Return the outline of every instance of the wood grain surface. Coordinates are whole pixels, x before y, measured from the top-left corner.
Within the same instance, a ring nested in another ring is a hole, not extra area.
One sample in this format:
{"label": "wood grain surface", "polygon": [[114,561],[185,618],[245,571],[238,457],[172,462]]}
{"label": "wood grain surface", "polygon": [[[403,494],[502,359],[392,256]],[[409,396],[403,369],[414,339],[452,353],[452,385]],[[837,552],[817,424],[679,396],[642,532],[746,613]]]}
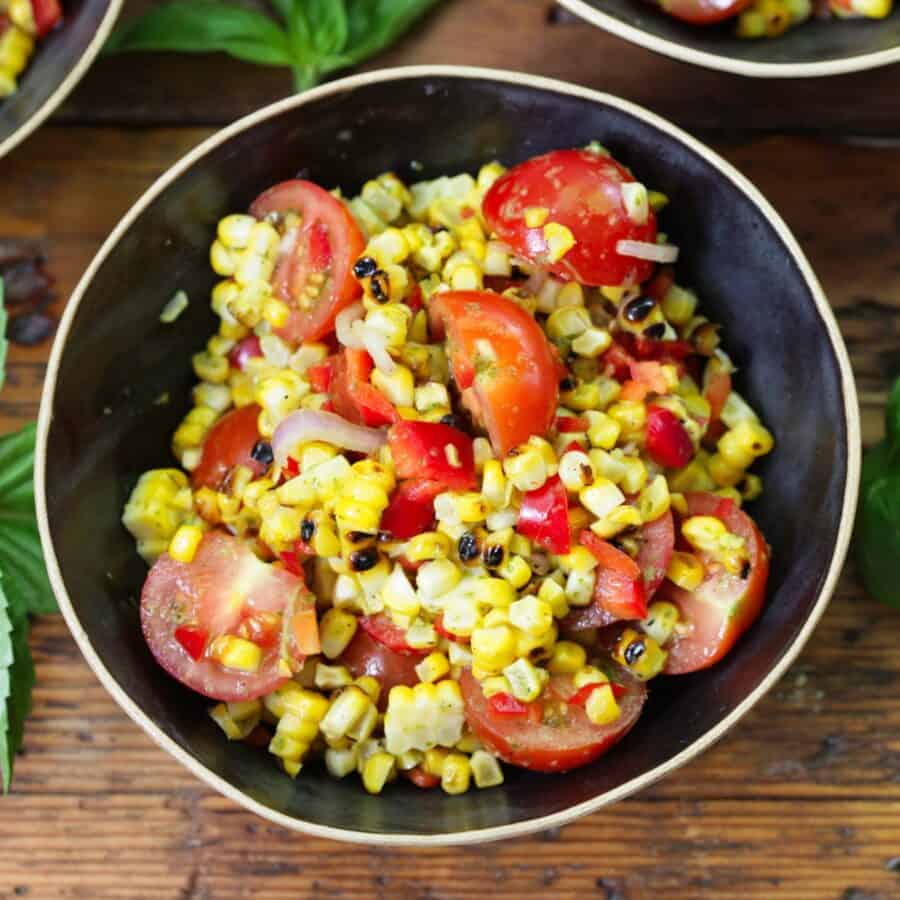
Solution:
{"label": "wood grain surface", "polygon": [[[526,840],[463,849],[391,850],[352,847],[292,834],[258,819],[210,791],[160,750],[116,707],[82,660],[59,617],[37,622],[32,642],[39,672],[34,707],[11,795],[0,800],[0,897],[207,900],[226,898],[386,898],[402,900],[516,900],[523,896],[612,900],[719,898],[882,900],[900,897],[900,618],[865,596],[850,562],[826,616],[800,659],[774,691],[710,752],[644,793],[567,827]],[[580,25],[546,23],[547,3],[528,0],[457,0],[380,62],[457,61],[529,69],[614,89],[695,128],[743,134],[712,143],[759,186],[793,228],[821,278],[849,347],[860,393],[866,443],[881,437],[880,411],[890,380],[900,372],[900,152],[888,141],[873,147],[850,139],[861,134],[899,136],[900,67],[869,76],[774,87],[706,74],[650,55]],[[211,130],[197,125],[223,122],[287,91],[283,76],[219,59],[146,57],[102,61],[57,120],[0,163],[0,235],[40,238],[57,281],[57,312],[101,242],[141,190]],[[47,350],[45,346],[13,349],[0,408],[0,434],[35,416]],[[805,98],[802,108],[789,109],[784,97]],[[822,132],[817,136],[783,136],[784,130]]]}

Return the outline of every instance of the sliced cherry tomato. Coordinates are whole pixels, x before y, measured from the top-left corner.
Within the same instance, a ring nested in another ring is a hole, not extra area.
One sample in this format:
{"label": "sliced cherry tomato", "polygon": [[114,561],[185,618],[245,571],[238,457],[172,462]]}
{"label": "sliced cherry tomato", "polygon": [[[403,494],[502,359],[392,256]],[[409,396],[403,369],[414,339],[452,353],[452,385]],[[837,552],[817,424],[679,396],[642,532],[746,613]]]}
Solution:
{"label": "sliced cherry tomato", "polygon": [[62,10],[59,0],[31,0],[32,12],[35,24],[35,28],[39,37],[45,37],[62,19]]}
{"label": "sliced cherry tomato", "polygon": [[[655,243],[657,231],[655,214],[650,209],[643,223],[634,222],[626,208],[622,186],[636,181],[630,172],[609,156],[586,150],[556,150],[514,166],[494,183],[484,198],[483,213],[491,229],[519,254],[564,279],[591,285],[636,285],[648,279],[653,271],[653,263],[620,255],[616,248],[620,239]],[[575,245],[557,262],[549,262],[545,228],[551,222],[567,227],[575,238]],[[529,228],[524,217],[529,208],[543,208],[549,211],[545,225]]]}
{"label": "sliced cherry tomato", "polygon": [[751,0],[658,0],[660,8],[669,15],[682,21],[697,25],[709,25],[716,24],[736,16],[750,4]]}
{"label": "sliced cherry tomato", "polygon": [[392,621],[386,614],[381,613],[371,616],[363,616],[359,618],[359,627],[389,649],[401,655],[424,656],[428,654],[428,650],[417,649],[412,647],[407,643],[404,631],[396,625]]}
{"label": "sliced cherry tomato", "polygon": [[468,670],[464,670],[460,679],[468,724],[485,746],[506,762],[532,770],[548,772],[569,770],[590,763],[623,737],[637,721],[646,697],[646,687],[633,679],[626,680],[627,692],[619,701],[621,713],[619,719],[607,726],[595,726],[588,719],[583,709],[566,701],[576,692],[571,675],[553,675],[542,701],[544,706],[542,720],[538,723],[531,718],[498,714],[484,696],[481,686]]}
{"label": "sliced cherry tomato", "polygon": [[558,476],[554,475],[546,481],[542,487],[525,494],[522,498],[516,529],[520,534],[555,554],[564,554],[569,552],[571,539],[568,515],[568,499],[566,490]]}
{"label": "sliced cherry tomato", "polygon": [[381,517],[381,529],[388,532],[396,539],[407,540],[417,535],[430,530],[434,522],[434,498],[445,490],[444,484],[435,482],[409,480],[400,483],[391,496],[389,505]]}
{"label": "sliced cherry tomato", "polygon": [[269,466],[254,459],[251,454],[255,445],[260,439],[257,422],[261,410],[259,406],[251,405],[227,412],[209,431],[203,445],[200,463],[190,476],[195,490],[204,486],[219,490],[226,484],[234,468],[239,465],[249,468],[257,479],[264,474]]}
{"label": "sliced cherry tomato", "polygon": [[335,357],[330,357],[322,362],[311,366],[306,370],[306,375],[314,392],[319,393],[328,393],[331,383],[334,371],[335,363]]}
{"label": "sliced cherry tomato", "polygon": [[249,359],[259,357],[263,355],[259,339],[254,333],[238,342],[228,355],[229,362],[232,368],[243,371],[246,364]]}
{"label": "sliced cherry tomato", "polygon": [[[191,563],[180,563],[163,553],[145,579],[141,600],[141,621],[145,639],[156,660],[170,675],[204,696],[223,701],[248,700],[269,693],[289,678],[281,666],[281,619],[286,611],[297,613],[309,609],[314,614],[314,601],[301,578],[259,560],[244,541],[216,530],[205,535]],[[258,669],[251,673],[225,668],[209,654],[215,640],[225,634],[257,639],[264,652]],[[304,657],[291,638],[285,648],[290,663],[298,667]],[[275,633],[276,640],[265,639],[263,631]]]}
{"label": "sliced cherry tomato", "polygon": [[[352,273],[352,267],[365,248],[365,239],[347,207],[325,190],[310,181],[294,180],[278,184],[261,194],[251,206],[251,214],[261,219],[273,213],[294,213],[300,216],[300,223],[288,232],[282,242],[278,261],[272,282],[276,293],[293,308],[288,323],[276,333],[292,343],[320,338],[332,331],[336,315],[360,296],[361,286]],[[316,298],[310,298],[309,292],[319,287]],[[313,276],[325,276],[320,285],[315,284],[321,278]]]}
{"label": "sliced cherry tomato", "polygon": [[455,381],[462,393],[462,403],[488,432],[495,451],[502,456],[534,434],[544,435],[553,421],[558,399],[557,358],[541,328],[531,315],[511,300],[488,292],[442,292],[431,302],[430,315],[433,336],[439,340],[446,332],[450,359]]}
{"label": "sliced cherry tomato", "polygon": [[406,771],[406,777],[417,787],[424,789],[432,789],[436,787],[440,784],[441,780],[438,776],[426,771],[420,764]]}
{"label": "sliced cherry tomato", "polygon": [[726,655],[740,636],[755,620],[762,609],[769,570],[769,548],[752,519],[734,504],[712,493],[686,493],[688,516],[714,516],[721,519],[729,530],[746,540],[749,553],[749,564],[746,572],[736,575],[730,574],[704,554],[699,554],[707,569],[707,575],[699,587],[692,592],[682,590],[669,581],[664,581],[658,592],[658,598],[674,603],[679,607],[682,623],[687,626],[687,633],[677,632],[667,648],[669,654],[664,671],[669,674],[682,674],[711,666]]}
{"label": "sliced cherry tomato", "polygon": [[418,478],[441,484],[451,490],[471,490],[477,486],[472,438],[458,429],[441,423],[421,421],[402,421],[393,425],[388,432],[388,443],[397,475],[401,478]]}
{"label": "sliced cherry tomato", "polygon": [[330,387],[330,396],[336,413],[352,422],[372,427],[377,427],[390,424],[399,420],[400,416],[389,400],[368,381],[374,366],[370,356],[363,350],[345,348],[335,359]]}
{"label": "sliced cherry tomato", "polygon": [[413,686],[419,681],[415,668],[422,656],[397,653],[373,637],[364,628],[358,628],[354,637],[339,658],[341,664],[345,665],[354,677],[371,676],[377,679],[381,685],[378,708],[385,709],[391,688],[397,685]]}

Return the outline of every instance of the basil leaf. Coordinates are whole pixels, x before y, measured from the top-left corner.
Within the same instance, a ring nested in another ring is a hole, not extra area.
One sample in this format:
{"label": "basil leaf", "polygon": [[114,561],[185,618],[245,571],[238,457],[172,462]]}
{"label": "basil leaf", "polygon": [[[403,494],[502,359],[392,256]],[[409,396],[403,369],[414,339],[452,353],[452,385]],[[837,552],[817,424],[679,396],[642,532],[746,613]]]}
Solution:
{"label": "basil leaf", "polygon": [[0,278],[0,388],[2,388],[5,382],[5,369],[8,346],[6,332],[8,319],[4,304],[4,283],[2,278]]}
{"label": "basil leaf", "polygon": [[307,17],[311,27],[312,46],[319,55],[325,58],[339,54],[345,49],[349,31],[349,23],[344,0],[308,0],[305,4]]}
{"label": "basil leaf", "polygon": [[0,438],[0,572],[4,576],[7,597],[15,618],[29,613],[44,614],[58,611],[46,573],[35,516],[33,484],[33,469],[35,442],[35,426],[33,422],[19,431]]}
{"label": "basil leaf", "polygon": [[894,453],[900,454],[900,378],[894,384],[889,396],[885,412],[886,438],[887,444]]}
{"label": "basil leaf", "polygon": [[414,22],[436,5],[440,0],[347,0],[348,35],[345,53],[330,58],[322,71],[330,71],[356,64],[387,48],[412,26]]}
{"label": "basil leaf", "polygon": [[864,583],[871,594],[883,602],[900,608],[900,468],[891,466],[891,456],[887,444],[881,444],[866,454],[863,467],[862,495],[856,523],[856,556]]}
{"label": "basil leaf", "polygon": [[12,774],[14,757],[21,746],[24,732],[24,723],[31,707],[31,694],[35,678],[34,668],[28,644],[28,617],[17,617],[12,612],[0,577],[0,787],[4,793],[8,792]]}
{"label": "basil leaf", "polygon": [[9,705],[8,700],[11,690],[11,672],[14,660],[13,649],[12,623],[9,616],[7,600],[3,591],[2,581],[0,581],[0,784],[5,794],[8,790],[12,772],[13,751],[9,733]]}
{"label": "basil leaf", "polygon": [[106,52],[169,50],[188,52],[225,52],[238,59],[264,65],[291,66],[293,62],[288,36],[271,18],[260,12],[216,0],[174,0],[161,6],[153,8],[136,20],[117,29],[104,48]]}

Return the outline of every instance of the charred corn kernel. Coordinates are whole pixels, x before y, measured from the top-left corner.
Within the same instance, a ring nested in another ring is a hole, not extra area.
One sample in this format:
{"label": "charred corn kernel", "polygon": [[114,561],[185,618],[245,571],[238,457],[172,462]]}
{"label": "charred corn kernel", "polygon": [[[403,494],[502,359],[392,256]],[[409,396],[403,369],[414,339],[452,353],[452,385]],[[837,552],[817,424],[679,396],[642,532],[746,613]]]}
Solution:
{"label": "charred corn kernel", "polygon": [[571,341],[584,333],[593,326],[588,310],[582,306],[564,306],[551,313],[546,322],[545,328],[548,336],[553,340],[566,340]]}
{"label": "charred corn kernel", "polygon": [[742,482],[740,490],[742,499],[748,502],[758,498],[762,492],[762,481],[760,477],[754,474],[747,474]]}
{"label": "charred corn kernel", "polygon": [[694,554],[676,550],[672,555],[666,574],[668,579],[681,588],[687,591],[693,591],[701,584],[705,576],[704,566],[699,558]]}
{"label": "charred corn kernel", "polygon": [[632,457],[623,457],[622,462],[625,467],[625,472],[619,484],[624,491],[629,494],[634,494],[639,492],[643,487],[647,480],[648,474],[646,466],[642,460]]}
{"label": "charred corn kernel", "polygon": [[708,553],[721,563],[731,574],[738,574],[749,557],[746,541],[740,536],[730,532],[722,521],[712,516],[693,516],[682,522],[682,533],[687,540],[696,550]]}
{"label": "charred corn kernel", "polygon": [[512,625],[530,635],[537,636],[544,634],[553,625],[553,612],[549,604],[535,596],[529,595],[522,598],[509,605],[509,620]]}
{"label": "charred corn kernel", "polygon": [[178,562],[185,563],[191,563],[202,540],[204,532],[201,528],[195,525],[181,525],[173,536],[168,549],[169,555]]}
{"label": "charred corn kernel", "polygon": [[593,572],[580,572],[572,570],[566,579],[565,588],[566,599],[571,606],[588,606],[592,601],[595,579]]}
{"label": "charred corn kernel", "polygon": [[558,262],[576,245],[575,237],[569,228],[559,223],[549,222],[543,226],[543,235],[547,245],[547,258],[550,263]]}
{"label": "charred corn kernel", "polygon": [[478,494],[473,492],[445,492],[436,497],[434,503],[435,516],[440,522],[470,524],[483,521],[487,513],[487,506],[484,499]]}
{"label": "charred corn kernel", "polygon": [[584,331],[573,340],[571,346],[573,351],[578,355],[589,358],[596,358],[605,352],[611,346],[612,340],[610,333],[605,329],[590,327]]}
{"label": "charred corn kernel", "polygon": [[417,574],[417,587],[420,598],[426,605],[430,602],[444,596],[457,586],[461,578],[461,574],[458,568],[448,559],[436,559],[431,562],[427,562],[420,567]]}
{"label": "charred corn kernel", "polygon": [[320,729],[327,740],[334,741],[345,736],[363,717],[372,704],[371,699],[357,686],[351,685],[339,693],[331,703],[320,723]]}
{"label": "charred corn kernel", "polygon": [[673,284],[668,291],[662,301],[662,311],[666,318],[672,325],[679,326],[687,324],[695,314],[698,301],[696,293]]}
{"label": "charred corn kernel", "polygon": [[601,519],[607,516],[617,507],[625,503],[625,497],[621,490],[611,481],[598,476],[593,483],[579,492],[579,499],[582,505],[596,517]]}
{"label": "charred corn kernel", "polygon": [[740,482],[744,476],[744,472],[742,468],[735,468],[725,459],[721,453],[716,453],[711,456],[707,463],[707,470],[709,475],[717,486],[726,487],[732,487]]}
{"label": "charred corn kernel", "polygon": [[519,555],[515,554],[508,556],[496,571],[501,577],[512,585],[515,589],[521,589],[531,581],[532,570],[525,558]]}
{"label": "charred corn kernel", "polygon": [[585,666],[587,657],[586,650],[580,645],[571,641],[559,641],[554,646],[552,655],[548,663],[548,670],[554,674],[573,674]]}
{"label": "charred corn kernel", "polygon": [[423,766],[426,772],[437,777],[441,777],[445,760],[449,754],[449,751],[443,748],[431,748],[424,752]]}
{"label": "charred corn kernel", "polygon": [[258,644],[233,635],[223,635],[214,640],[210,649],[210,655],[224,667],[251,673],[257,671],[262,659],[262,651]]}
{"label": "charred corn kernel", "polygon": [[450,664],[445,654],[438,651],[434,651],[424,658],[421,662],[416,665],[415,670],[416,674],[421,682],[436,682],[450,673]]}
{"label": "charred corn kernel", "polygon": [[524,492],[535,490],[543,485],[549,476],[547,464],[542,453],[538,448],[524,444],[510,452],[503,461],[503,470],[505,475],[516,488]]}
{"label": "charred corn kernel", "polygon": [[503,673],[509,682],[511,695],[523,702],[530,702],[536,700],[540,695],[549,674],[544,670],[538,669],[528,659],[520,658],[503,669]]}
{"label": "charred corn kernel", "polygon": [[471,768],[469,758],[464,753],[450,752],[444,760],[441,776],[441,786],[444,792],[451,795],[456,795],[464,793],[469,789],[471,777]]}
{"label": "charred corn kernel", "polygon": [[471,774],[477,788],[482,789],[501,785],[504,779],[500,764],[493,755],[483,750],[477,750],[472,753],[470,760]]}
{"label": "charred corn kernel", "polygon": [[384,605],[391,613],[412,618],[419,614],[420,606],[419,600],[403,569],[400,565],[395,565],[383,586],[381,594]]}
{"label": "charred corn kernel", "polygon": [[227,380],[229,372],[229,365],[226,358],[219,356],[215,356],[207,352],[202,352],[192,356],[192,364],[195,373],[200,380],[216,384],[224,384]]}
{"label": "charred corn kernel", "polygon": [[564,453],[559,462],[559,477],[566,489],[572,493],[576,493],[593,484],[596,476],[593,465],[587,454],[582,451],[571,450]]}
{"label": "charred corn kernel", "polygon": [[545,207],[533,206],[525,209],[524,214],[524,219],[525,223],[528,228],[538,228],[543,226],[546,222],[549,216],[549,209]]}
{"label": "charred corn kernel", "polygon": [[499,672],[516,660],[517,652],[517,643],[515,634],[512,628],[507,625],[496,625],[498,626],[477,628],[471,633],[471,650],[474,664],[481,670],[491,672]]}
{"label": "charred corn kernel", "polygon": [[596,410],[588,410],[585,414],[589,424],[587,435],[588,439],[593,447],[609,450],[614,447],[622,431],[622,425],[613,417],[603,412]]}
{"label": "charred corn kernel", "polygon": [[354,745],[345,749],[339,749],[327,748],[324,755],[326,767],[329,774],[336,778],[343,778],[355,771],[356,771],[358,762],[357,755],[357,750]]}
{"label": "charred corn kernel", "polygon": [[390,692],[384,722],[385,743],[389,752],[399,754],[412,749],[426,751],[437,746],[454,746],[462,736],[464,720],[464,708],[459,685],[454,679],[443,679],[436,684],[420,683],[411,688],[402,685],[393,687]]}
{"label": "charred corn kernel", "polygon": [[345,687],[352,683],[352,677],[349,671],[345,666],[337,665],[331,666],[318,661],[315,667],[314,685],[318,688],[324,690],[330,690]]}
{"label": "charred corn kernel", "polygon": [[633,435],[641,431],[646,426],[646,407],[643,402],[631,401],[619,401],[608,408],[607,414],[619,424],[623,434]]}
{"label": "charred corn kernel", "polygon": [[323,655],[329,659],[335,659],[341,655],[355,635],[358,625],[357,618],[350,613],[338,608],[332,608],[325,612],[319,624],[320,641]]}
{"label": "charred corn kernel", "polygon": [[644,487],[640,494],[639,509],[643,522],[653,522],[669,511],[671,503],[669,489],[665,476],[658,475]]}
{"label": "charred corn kernel", "polygon": [[613,653],[613,658],[627,669],[640,680],[644,681],[654,677],[661,672],[668,655],[650,635],[643,635],[632,628],[626,628],[619,637]]}
{"label": "charred corn kernel", "polygon": [[557,582],[550,578],[545,578],[541,583],[537,596],[551,607],[554,618],[562,618],[568,613],[569,609],[564,587]]}
{"label": "charred corn kernel", "polygon": [[679,610],[674,604],[663,601],[657,601],[650,605],[647,617],[640,623],[642,630],[661,646],[665,645],[674,632],[679,620]]}
{"label": "charred corn kernel", "polygon": [[394,758],[391,754],[384,751],[380,751],[371,755],[363,764],[362,775],[362,781],[366,791],[371,794],[380,794],[388,780],[395,773],[395,763]]}
{"label": "charred corn kernel", "polygon": [[590,692],[585,702],[585,713],[590,722],[596,726],[604,726],[616,721],[620,716],[621,712],[613,691],[610,686],[604,685]]}
{"label": "charred corn kernel", "polygon": [[449,538],[440,532],[425,532],[411,538],[406,545],[406,557],[412,562],[420,562],[447,558],[452,550]]}

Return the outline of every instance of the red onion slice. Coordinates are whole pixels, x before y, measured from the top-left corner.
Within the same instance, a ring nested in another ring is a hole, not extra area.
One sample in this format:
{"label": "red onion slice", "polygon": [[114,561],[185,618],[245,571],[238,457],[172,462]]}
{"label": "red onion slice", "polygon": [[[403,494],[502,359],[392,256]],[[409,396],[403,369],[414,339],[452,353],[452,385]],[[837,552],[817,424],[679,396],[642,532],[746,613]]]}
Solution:
{"label": "red onion slice", "polygon": [[616,251],[620,255],[663,264],[676,262],[679,254],[679,249],[676,245],[654,243],[630,240],[619,240],[616,245]]}
{"label": "red onion slice", "polygon": [[319,410],[299,410],[286,417],[276,428],[272,441],[273,452],[277,463],[283,465],[289,454],[289,450],[298,444],[310,441],[322,441],[349,450],[370,454],[378,450],[386,441],[386,431],[356,425],[333,413]]}

